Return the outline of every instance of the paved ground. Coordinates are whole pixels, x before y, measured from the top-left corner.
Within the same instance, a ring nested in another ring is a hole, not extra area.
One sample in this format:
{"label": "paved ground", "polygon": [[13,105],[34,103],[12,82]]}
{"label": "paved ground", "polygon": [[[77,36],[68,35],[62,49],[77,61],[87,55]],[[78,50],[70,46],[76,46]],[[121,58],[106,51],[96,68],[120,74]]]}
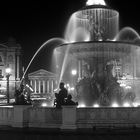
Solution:
{"label": "paved ground", "polygon": [[7,128],[2,127],[0,130],[0,140],[10,140],[8,139],[17,140],[139,140],[140,138],[140,129],[133,128],[121,129],[100,129],[96,130],[92,129],[89,130],[85,129],[74,131],[62,131],[58,129],[30,129],[26,128],[22,129],[17,128]]}

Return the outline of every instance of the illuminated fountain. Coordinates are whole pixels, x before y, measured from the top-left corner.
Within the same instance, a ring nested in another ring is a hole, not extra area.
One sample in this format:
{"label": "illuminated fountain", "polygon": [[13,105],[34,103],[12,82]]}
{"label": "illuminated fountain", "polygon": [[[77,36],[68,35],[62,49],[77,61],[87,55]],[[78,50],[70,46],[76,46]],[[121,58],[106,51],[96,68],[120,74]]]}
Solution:
{"label": "illuminated fountain", "polygon": [[105,106],[113,106],[111,107],[124,106],[126,107],[131,106],[137,106],[140,102],[140,87],[139,89],[140,81],[140,49],[139,47],[140,43],[140,39],[139,35],[135,30],[130,27],[126,27],[120,30],[119,29],[119,13],[105,4],[104,0],[88,0],[85,7],[73,13],[68,22],[64,35],[64,39],[60,38],[53,38],[47,41],[43,44],[41,46],[34,55],[25,71],[21,80],[21,83],[29,67],[36,56],[43,48],[48,46],[53,42],[55,47],[53,54],[53,67],[59,76],[59,80],[58,84],[62,81],[64,81],[70,93],[72,93],[74,99],[79,102],[79,106],[90,106],[94,107]]}
{"label": "illuminated fountain", "polygon": [[[103,0],[88,0],[86,6],[73,14],[72,15],[68,23],[65,33],[65,40],[69,43],[59,45],[55,50],[56,58],[58,62],[57,66],[57,70],[60,76],[60,81],[64,81],[69,89],[73,88],[72,89],[73,97],[78,101],[81,106],[114,106],[112,107],[121,106],[130,106],[137,105],[136,102],[139,102],[140,96],[140,87],[139,89],[140,81],[140,47],[139,49],[140,39],[138,33],[130,27],[126,27],[119,31],[119,13],[115,10],[107,6]],[[60,65],[59,60],[63,59],[64,61]],[[74,75],[71,74],[71,71],[75,71]]]}

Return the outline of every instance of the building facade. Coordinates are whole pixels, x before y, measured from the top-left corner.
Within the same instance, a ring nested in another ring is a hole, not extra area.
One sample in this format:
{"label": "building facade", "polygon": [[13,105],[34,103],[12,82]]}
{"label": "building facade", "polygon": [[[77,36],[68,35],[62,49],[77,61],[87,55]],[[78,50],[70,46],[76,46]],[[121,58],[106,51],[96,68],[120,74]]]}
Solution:
{"label": "building facade", "polygon": [[34,91],[32,92],[35,94],[41,95],[45,95],[52,94],[57,87],[57,78],[56,74],[49,72],[43,69],[39,69],[41,70],[38,70],[34,72],[28,74],[28,79],[29,77],[30,84],[32,87]]}
{"label": "building facade", "polygon": [[20,44],[18,44],[14,38],[9,38],[8,42],[0,44],[0,94],[2,95],[6,95],[7,89],[7,81],[6,77],[7,73],[6,72],[6,68],[10,68],[11,70],[9,80],[9,89],[10,97],[14,97],[13,96],[15,92],[16,87],[18,86],[20,82],[20,78],[22,74],[22,50]]}

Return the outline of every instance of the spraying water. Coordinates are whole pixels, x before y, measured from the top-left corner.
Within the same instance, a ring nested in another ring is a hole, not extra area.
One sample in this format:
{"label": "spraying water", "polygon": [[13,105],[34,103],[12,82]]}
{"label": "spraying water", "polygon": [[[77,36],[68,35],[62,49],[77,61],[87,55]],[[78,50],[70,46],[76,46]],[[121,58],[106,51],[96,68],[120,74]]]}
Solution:
{"label": "spraying water", "polygon": [[57,41],[58,41],[58,44],[56,46],[64,43],[66,41],[64,39],[60,38],[53,38],[49,40],[42,44],[40,47],[35,53],[29,63],[26,69],[25,70],[25,71],[22,77],[21,82],[21,84],[23,80],[25,76],[25,75],[27,72],[30,66],[34,59],[37,55],[44,47],[50,43]]}

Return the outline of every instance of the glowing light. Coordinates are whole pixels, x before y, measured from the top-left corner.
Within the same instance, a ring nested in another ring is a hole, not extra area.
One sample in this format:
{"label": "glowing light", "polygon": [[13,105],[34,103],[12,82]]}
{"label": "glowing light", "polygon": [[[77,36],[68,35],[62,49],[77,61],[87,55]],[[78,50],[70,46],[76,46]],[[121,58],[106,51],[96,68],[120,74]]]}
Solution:
{"label": "glowing light", "polygon": [[124,88],[128,89],[131,89],[131,86],[127,86]]}
{"label": "glowing light", "polygon": [[71,87],[70,86],[69,82],[68,84],[66,84],[67,87]]}
{"label": "glowing light", "polygon": [[112,105],[112,107],[119,107],[119,106],[115,101]]}
{"label": "glowing light", "polygon": [[82,103],[78,105],[79,108],[86,107],[84,103]]}
{"label": "glowing light", "polygon": [[134,108],[135,107],[138,107],[140,105],[137,103],[133,103]]}
{"label": "glowing light", "polygon": [[103,0],[88,0],[86,4],[87,5],[106,5],[105,1]]}
{"label": "glowing light", "polygon": [[70,90],[72,91],[76,88],[73,87],[71,87]]}
{"label": "glowing light", "polygon": [[98,108],[99,106],[99,104],[94,104],[93,107]]}
{"label": "glowing light", "polygon": [[41,107],[42,106],[43,107],[47,107],[47,103],[42,103]]}
{"label": "glowing light", "polygon": [[123,107],[131,107],[131,105],[127,102],[126,101],[123,105]]}
{"label": "glowing light", "polygon": [[120,84],[121,87],[125,87],[127,85],[123,83]]}
{"label": "glowing light", "polygon": [[59,89],[54,89],[54,93],[55,92]]}
{"label": "glowing light", "polygon": [[6,68],[6,70],[5,70],[7,74],[10,74],[11,73],[11,69],[10,68]]}
{"label": "glowing light", "polygon": [[26,86],[27,87],[33,92],[32,86],[31,88],[27,83]]}
{"label": "glowing light", "polygon": [[71,71],[72,75],[76,75],[77,74],[77,70],[74,69]]}

